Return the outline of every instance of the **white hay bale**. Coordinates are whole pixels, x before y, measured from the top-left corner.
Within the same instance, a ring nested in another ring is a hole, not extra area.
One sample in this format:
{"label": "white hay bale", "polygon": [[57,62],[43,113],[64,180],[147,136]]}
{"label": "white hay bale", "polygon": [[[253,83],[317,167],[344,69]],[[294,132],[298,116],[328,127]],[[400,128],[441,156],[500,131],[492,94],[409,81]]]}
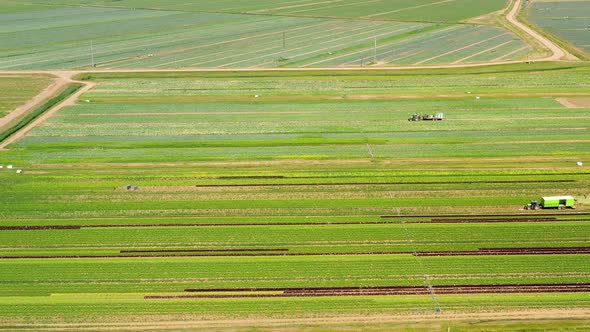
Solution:
{"label": "white hay bale", "polygon": [[21,174],[22,172],[21,168],[20,170],[19,168],[16,172],[16,174]]}
{"label": "white hay bale", "polygon": [[257,94],[253,97],[258,98],[259,98],[259,95]]}
{"label": "white hay bale", "polygon": [[577,161],[577,166],[581,166],[579,167],[583,166],[583,162],[579,161],[578,163]]}
{"label": "white hay bale", "polygon": [[480,96],[476,96],[476,100],[479,100],[480,98]]}
{"label": "white hay bale", "polygon": [[13,167],[13,165],[7,165],[7,169],[12,169]]}

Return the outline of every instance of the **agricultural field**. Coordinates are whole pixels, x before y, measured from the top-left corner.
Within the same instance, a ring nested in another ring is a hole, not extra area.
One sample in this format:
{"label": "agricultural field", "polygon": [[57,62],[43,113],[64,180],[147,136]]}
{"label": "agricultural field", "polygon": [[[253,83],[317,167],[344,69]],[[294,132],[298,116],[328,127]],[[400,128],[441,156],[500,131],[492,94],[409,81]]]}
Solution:
{"label": "agricultural field", "polygon": [[532,2],[532,7],[528,9],[528,17],[531,22],[559,38],[569,43],[586,54],[590,54],[590,26],[587,21],[590,16],[590,2],[584,1],[549,1],[545,0],[541,1],[537,1]]}
{"label": "agricultural field", "polygon": [[0,91],[3,91],[0,95],[0,123],[5,116],[37,95],[44,89],[48,87],[54,80],[50,76],[28,75],[24,75],[0,75]]}
{"label": "agricultural field", "polygon": [[[0,165],[12,164],[24,173],[0,168],[0,328],[100,328],[107,319],[109,327],[176,328],[186,321],[204,327],[244,329],[289,319],[295,327],[306,319],[322,319],[336,330],[355,329],[344,317],[376,318],[368,327],[382,331],[412,319],[438,319],[433,327],[467,326],[461,315],[538,310],[539,314],[567,308],[567,317],[584,317],[590,307],[590,180],[588,176],[590,107],[582,102],[590,97],[590,65],[546,63],[459,69],[436,69],[405,71],[283,71],[103,73],[81,73],[76,79],[98,83],[75,104],[63,109],[0,153]],[[547,195],[574,195],[577,199],[576,210],[523,210],[523,204]],[[588,321],[545,321],[540,329],[567,326],[584,330]],[[426,114],[444,112],[444,121],[407,121],[413,113]],[[491,320],[480,324],[490,330],[512,327]],[[392,325],[380,325],[378,317],[387,317]],[[524,320],[520,328],[539,326]],[[573,109],[565,101],[577,101]]]}
{"label": "agricultural field", "polygon": [[[30,11],[7,11],[0,14],[0,70],[86,68],[235,68],[324,67],[339,66],[352,67],[403,65],[427,65],[476,63],[525,59],[533,50],[511,32],[497,26],[461,23],[457,21],[493,12],[503,8],[507,4],[504,0],[470,1],[419,1],[406,8],[408,1],[378,1],[371,7],[365,1],[283,2],[284,7],[275,1],[257,2],[253,8],[242,8],[243,1],[211,1],[194,9],[183,2],[141,1],[142,7],[136,8],[137,1],[119,1],[111,8],[112,2],[63,2],[63,6],[48,7],[47,2],[38,2],[38,8],[29,2]],[[302,12],[298,15],[284,8],[292,6]],[[11,5],[0,0],[0,6]],[[462,11],[455,10],[459,4]]]}
{"label": "agricultural field", "polygon": [[[445,1],[433,0],[419,0],[410,2],[395,0],[333,0],[327,1],[305,0],[278,0],[250,1],[228,0],[192,3],[183,1],[143,0],[106,1],[102,0],[60,0],[51,2],[52,5],[93,6],[101,7],[160,10],[191,12],[203,12],[268,15],[321,17],[338,18],[361,18],[366,19],[389,20],[429,21],[442,22],[458,22],[465,19],[479,16],[503,9],[506,4],[506,0],[482,0],[475,4],[471,1],[465,0],[449,0]],[[33,0],[28,3],[48,4],[47,0]]]}

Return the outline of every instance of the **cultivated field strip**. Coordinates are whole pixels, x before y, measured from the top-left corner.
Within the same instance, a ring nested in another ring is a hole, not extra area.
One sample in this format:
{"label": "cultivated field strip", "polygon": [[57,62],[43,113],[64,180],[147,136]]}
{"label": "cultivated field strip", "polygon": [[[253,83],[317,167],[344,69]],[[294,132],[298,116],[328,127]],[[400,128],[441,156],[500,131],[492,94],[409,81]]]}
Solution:
{"label": "cultivated field strip", "polygon": [[2,124],[5,116],[15,110],[19,109],[51,84],[53,80],[49,76],[27,75],[0,75],[0,91],[4,92],[0,96],[0,124]]}
{"label": "cultivated field strip", "polygon": [[586,54],[590,54],[590,39],[588,36],[588,30],[587,22],[590,15],[590,3],[583,1],[543,1],[541,2],[534,2],[528,12],[529,18],[534,24],[569,43]]}
{"label": "cultivated field strip", "polygon": [[[94,66],[101,68],[257,67],[338,66],[344,64],[359,66],[372,61],[374,38],[378,44],[377,64],[398,64],[393,59],[399,56],[400,51],[424,54],[425,58],[415,59],[416,64],[442,53],[461,54],[465,62],[477,56],[480,61],[488,61],[497,56],[500,49],[508,59],[517,59],[520,54],[505,55],[512,50],[524,47],[523,42],[498,27],[416,22],[405,22],[324,18],[235,14],[95,7],[58,7],[26,14],[2,14],[4,19],[0,25],[0,42],[4,47],[0,54],[0,69],[36,69],[85,68]],[[482,32],[499,37],[475,45],[471,37]],[[454,31],[453,42],[447,45],[435,41],[448,35],[442,35],[444,31]],[[448,63],[460,60],[447,55],[431,63]],[[499,48],[510,40],[510,48]]]}
{"label": "cultivated field strip", "polygon": [[[272,0],[258,1],[254,3],[235,0],[227,0],[196,4],[182,1],[161,1],[156,0],[144,1],[126,0],[117,2],[98,0],[83,1],[61,0],[53,3],[67,5],[110,6],[114,8],[138,8],[157,10],[163,9],[167,11],[245,13],[260,15],[301,16],[308,16],[340,18],[360,18],[376,20],[389,20],[448,21],[455,22],[469,18],[478,16],[502,9],[505,4],[502,0],[491,0],[475,5],[467,0],[420,0],[409,3],[398,1],[386,1],[334,0],[321,1],[315,0]],[[46,3],[46,0],[33,0],[32,3]]]}

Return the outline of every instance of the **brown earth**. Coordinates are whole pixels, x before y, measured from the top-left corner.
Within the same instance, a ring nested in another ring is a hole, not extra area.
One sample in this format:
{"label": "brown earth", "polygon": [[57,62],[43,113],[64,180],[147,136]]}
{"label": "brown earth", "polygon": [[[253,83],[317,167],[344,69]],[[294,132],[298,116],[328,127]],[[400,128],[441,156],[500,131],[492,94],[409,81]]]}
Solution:
{"label": "brown earth", "polygon": [[557,101],[564,106],[568,108],[590,108],[590,98],[578,97],[572,97],[570,98],[556,98],[556,102]]}
{"label": "brown earth", "polygon": [[[185,295],[152,295],[144,296],[144,299],[152,300],[159,299],[180,299],[203,298],[257,298],[280,297],[310,297],[333,296],[371,296],[428,295],[432,293],[441,294],[485,294],[492,293],[496,294],[503,293],[552,293],[575,292],[590,292],[590,283],[578,283],[576,284],[515,284],[493,285],[461,285],[439,286],[379,286],[357,287],[317,287],[295,288],[238,288],[200,289],[185,289],[185,292],[206,293],[211,294]],[[217,292],[244,292],[244,294],[214,294]],[[257,292],[281,292],[279,293],[255,293]]]}

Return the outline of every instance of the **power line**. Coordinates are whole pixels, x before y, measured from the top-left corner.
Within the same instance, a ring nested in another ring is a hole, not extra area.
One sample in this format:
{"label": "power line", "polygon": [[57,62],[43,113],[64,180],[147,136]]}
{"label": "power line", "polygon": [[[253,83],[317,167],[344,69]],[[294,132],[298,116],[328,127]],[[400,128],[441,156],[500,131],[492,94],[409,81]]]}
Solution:
{"label": "power line", "polygon": [[[394,206],[395,211],[396,210],[400,223],[405,234],[406,239],[411,248],[414,257],[423,276],[423,283],[427,290],[435,307],[435,312],[438,313],[442,311],[434,290],[431,284],[429,275],[426,272],[426,270],[420,259],[413,241],[408,230],[405,222],[401,215],[401,211],[399,207]],[[390,199],[394,200],[394,194],[391,192],[389,192]]]}
{"label": "power line", "polygon": [[91,60],[91,66],[94,67],[95,67],[95,59],[93,45],[93,41],[91,40],[90,44]]}

